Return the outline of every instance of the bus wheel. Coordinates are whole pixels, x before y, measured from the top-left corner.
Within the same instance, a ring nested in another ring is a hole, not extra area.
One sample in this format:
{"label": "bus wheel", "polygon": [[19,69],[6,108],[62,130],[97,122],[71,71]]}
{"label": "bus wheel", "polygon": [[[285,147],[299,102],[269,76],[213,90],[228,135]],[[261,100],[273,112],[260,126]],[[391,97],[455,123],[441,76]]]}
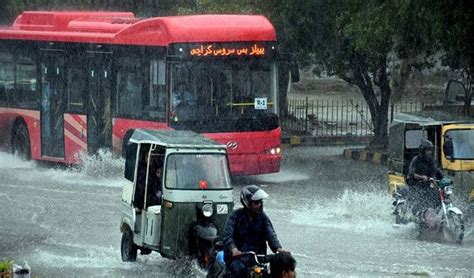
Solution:
{"label": "bus wheel", "polygon": [[14,129],[11,145],[12,145],[12,150],[13,154],[17,156],[22,160],[26,161],[31,159],[31,155],[30,142],[28,131],[26,127],[23,123],[19,123]]}
{"label": "bus wheel", "polygon": [[133,237],[132,232],[128,226],[127,225],[124,229],[122,236],[121,245],[121,253],[122,261],[127,262],[132,262],[136,261],[137,253],[137,247],[133,242]]}

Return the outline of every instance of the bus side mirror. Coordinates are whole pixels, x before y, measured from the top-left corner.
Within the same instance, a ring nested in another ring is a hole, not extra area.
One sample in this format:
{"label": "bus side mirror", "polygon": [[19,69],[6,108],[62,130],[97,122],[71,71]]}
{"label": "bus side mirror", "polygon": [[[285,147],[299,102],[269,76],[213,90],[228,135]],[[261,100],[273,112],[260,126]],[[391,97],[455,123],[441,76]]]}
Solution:
{"label": "bus side mirror", "polygon": [[446,157],[451,159],[453,156],[454,149],[452,140],[451,139],[447,137],[443,146],[443,150]]}
{"label": "bus side mirror", "polygon": [[294,82],[299,82],[300,78],[299,67],[297,63],[291,63],[290,71],[291,77],[291,81]]}

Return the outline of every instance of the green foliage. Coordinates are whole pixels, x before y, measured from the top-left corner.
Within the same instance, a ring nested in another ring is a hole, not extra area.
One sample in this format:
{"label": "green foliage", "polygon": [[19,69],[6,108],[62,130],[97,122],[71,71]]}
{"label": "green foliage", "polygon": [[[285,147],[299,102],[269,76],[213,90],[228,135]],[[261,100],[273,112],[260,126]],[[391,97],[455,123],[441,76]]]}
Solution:
{"label": "green foliage", "polygon": [[13,264],[14,262],[11,260],[1,260],[0,263],[0,273],[3,272],[8,272],[12,270]]}
{"label": "green foliage", "polygon": [[0,3],[0,14],[4,23],[10,23],[22,12],[28,10],[99,10],[122,11],[129,11],[133,12],[139,16],[156,16],[175,15],[185,10],[190,11],[195,9],[198,1],[194,0],[161,0],[159,1],[153,0],[70,0],[2,0]]}
{"label": "green foliage", "polygon": [[230,14],[236,13],[243,14],[252,14],[258,11],[258,1],[250,0],[233,1],[217,0],[201,0],[196,2],[196,6],[188,12],[203,14],[225,14],[223,13]]}

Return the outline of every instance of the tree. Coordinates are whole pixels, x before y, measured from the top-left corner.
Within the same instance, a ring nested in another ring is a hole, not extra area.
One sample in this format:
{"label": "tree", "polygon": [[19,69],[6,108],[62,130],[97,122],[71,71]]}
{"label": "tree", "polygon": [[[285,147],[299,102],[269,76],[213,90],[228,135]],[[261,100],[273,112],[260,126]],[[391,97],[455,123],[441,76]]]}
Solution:
{"label": "tree", "polygon": [[[373,124],[374,138],[368,147],[385,148],[388,142],[388,112],[393,86],[401,94],[409,72],[413,63],[422,61],[433,53],[436,45],[434,39],[439,29],[438,18],[434,12],[433,4],[415,0],[397,1],[364,1],[360,0],[352,1],[330,1],[326,0],[312,1],[301,1],[292,1],[290,5],[284,1],[273,1],[273,9],[285,14],[284,19],[288,21],[286,32],[301,50],[301,52],[314,53],[314,62],[320,64],[322,69],[343,79],[359,88],[368,106]],[[393,83],[393,77],[398,75],[390,68],[402,57],[401,76]]]}
{"label": "tree", "polygon": [[444,2],[441,7],[443,13],[442,19],[443,29],[447,31],[440,34],[440,42],[444,51],[443,62],[460,75],[464,86],[464,98],[463,113],[469,116],[471,103],[473,94],[474,53],[474,9],[472,4],[468,1],[457,0]]}
{"label": "tree", "polygon": [[395,102],[401,99],[405,92],[406,83],[413,68],[422,68],[431,66],[431,57],[439,51],[438,37],[443,33],[440,3],[434,2],[411,0],[404,1],[397,1],[388,12],[395,14],[395,21],[391,24],[394,28],[393,49],[399,61],[397,74],[394,72],[391,85],[393,89],[392,101]]}
{"label": "tree", "polygon": [[124,11],[130,11],[139,16],[156,16],[175,15],[181,10],[189,10],[196,7],[196,0],[122,0],[118,1],[114,0],[2,0],[0,3],[0,14],[6,23],[11,22],[22,12],[26,10],[101,10]]}

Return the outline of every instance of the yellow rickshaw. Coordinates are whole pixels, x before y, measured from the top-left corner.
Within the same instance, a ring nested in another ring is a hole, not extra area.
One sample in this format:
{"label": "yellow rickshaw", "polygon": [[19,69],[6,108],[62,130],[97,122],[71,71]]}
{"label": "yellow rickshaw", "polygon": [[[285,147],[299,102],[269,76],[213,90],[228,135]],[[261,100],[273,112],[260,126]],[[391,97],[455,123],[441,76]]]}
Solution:
{"label": "yellow rickshaw", "polygon": [[437,165],[453,182],[456,189],[457,197],[462,200],[466,200],[470,201],[474,200],[474,119],[470,118],[437,111],[425,111],[416,113],[399,113],[395,115],[390,127],[389,134],[388,165],[388,183],[389,191],[392,195],[398,188],[406,185],[406,179],[410,162],[418,153],[418,148],[422,139],[430,140],[434,145],[434,158]]}

